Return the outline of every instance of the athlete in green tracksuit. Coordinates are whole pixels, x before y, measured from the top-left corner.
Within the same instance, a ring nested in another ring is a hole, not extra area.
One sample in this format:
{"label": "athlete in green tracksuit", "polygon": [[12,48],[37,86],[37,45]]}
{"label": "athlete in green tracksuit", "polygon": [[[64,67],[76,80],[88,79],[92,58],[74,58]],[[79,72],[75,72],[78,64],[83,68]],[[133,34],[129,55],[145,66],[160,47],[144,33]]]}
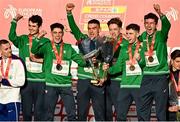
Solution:
{"label": "athlete in green tracksuit", "polygon": [[[79,66],[78,69],[78,80],[77,89],[78,93],[77,96],[78,120],[81,121],[86,121],[87,119],[88,112],[89,108],[90,99],[92,100],[92,104],[96,121],[104,121],[105,119],[105,111],[104,92],[104,86],[96,86],[90,82],[93,80],[94,76],[93,71],[92,73],[91,67],[83,67]],[[90,20],[88,23],[88,35],[82,33],[79,29],[74,20],[74,18],[71,11],[74,7],[74,4],[70,3],[66,5],[67,17],[69,25],[71,29],[72,33],[78,42],[79,43],[81,43],[81,41],[87,41],[87,43],[90,43],[86,45],[88,46],[94,45],[96,48],[98,44],[98,40],[97,42],[96,39],[99,35],[100,29],[100,23],[98,20],[94,19]]]}
{"label": "athlete in green tracksuit", "polygon": [[63,34],[64,26],[59,23],[55,23],[50,26],[51,28],[52,39],[50,43],[50,41],[36,38],[34,43],[33,44],[32,49],[32,53],[37,54],[41,54],[44,58],[43,68],[44,66],[45,68],[45,78],[46,84],[45,99],[44,103],[45,107],[45,113],[46,113],[44,117],[45,120],[52,121],[54,117],[54,114],[56,105],[59,95],[60,94],[65,106],[66,111],[68,120],[76,120],[76,114],[75,103],[72,88],[71,90],[71,85],[72,83],[70,71],[72,60],[76,62],[79,66],[85,66],[86,64],[85,60],[83,60],[82,56],[78,54],[77,53],[72,47],[70,44],[67,44],[63,42],[63,38],[64,32]]}
{"label": "athlete in green tracksuit", "polygon": [[[118,95],[117,93],[119,92],[121,79],[122,77],[122,72],[118,72],[114,74],[108,74],[108,78],[106,82],[105,83],[105,90],[106,96],[105,94],[106,104],[106,121],[113,121],[113,109],[112,105],[114,105],[115,110],[115,112],[118,104],[117,99]],[[116,62],[118,58],[120,51],[121,47],[127,43],[127,42],[123,37],[122,32],[121,34],[122,24],[122,20],[121,22],[120,18],[115,17],[115,18],[110,19],[107,23],[109,30],[110,37],[114,39],[113,46],[113,52],[114,54],[111,62],[110,63],[110,67],[114,65]]]}
{"label": "athlete in green tracksuit", "polygon": [[162,26],[161,25],[161,30],[157,30],[158,17],[154,14],[152,13],[148,13],[148,14],[144,16],[144,24],[146,31],[142,33],[140,40],[141,39],[142,40],[144,49],[145,49],[145,57],[146,65],[143,69],[144,71],[144,75],[142,81],[140,92],[140,97],[141,103],[140,112],[141,118],[140,120],[150,121],[151,109],[153,101],[154,99],[155,101],[156,114],[158,121],[165,121],[166,119],[167,102],[168,98],[168,80],[167,78],[169,74],[169,70],[167,56],[168,58],[167,51],[167,45],[168,33],[170,29],[171,25],[169,21],[165,15],[161,12],[159,4],[155,4],[154,7],[155,10],[160,17]]}
{"label": "athlete in green tracksuit", "polygon": [[[26,70],[27,80],[24,87],[23,87],[21,91],[22,99],[22,110],[23,120],[26,121],[31,121],[32,119],[33,114],[31,113],[34,113],[34,120],[37,121],[41,121],[44,115],[42,114],[44,113],[43,108],[44,93],[45,83],[44,74],[42,66],[42,59],[38,58],[37,59],[37,54],[36,56],[30,53],[30,48],[31,50],[32,43],[34,43],[33,38],[35,38],[39,33],[39,29],[42,24],[42,19],[40,16],[36,15],[31,16],[28,21],[28,24],[29,34],[25,34],[18,36],[17,37],[16,31],[17,23],[22,17],[21,15],[17,14],[17,16],[12,20],[9,35],[9,39],[19,50],[19,55],[21,58],[25,63],[27,71]],[[32,112],[33,109],[34,111]]]}
{"label": "athlete in green tracksuit", "polygon": [[[136,104],[137,110],[137,112],[138,114],[139,102],[138,100],[139,90],[142,78],[142,72],[141,67],[143,66],[144,62],[144,57],[143,46],[142,48],[141,43],[137,38],[139,34],[140,28],[137,24],[129,24],[126,28],[126,35],[128,40],[126,44],[121,48],[120,53],[117,60],[116,64],[111,67],[110,66],[109,72],[110,74],[114,74],[118,72],[122,72],[122,79],[120,83],[120,89],[118,94],[117,101],[118,104],[116,109],[117,113],[117,120],[120,121],[126,121],[129,108],[133,101],[134,100]],[[138,116],[139,118],[139,113]]]}

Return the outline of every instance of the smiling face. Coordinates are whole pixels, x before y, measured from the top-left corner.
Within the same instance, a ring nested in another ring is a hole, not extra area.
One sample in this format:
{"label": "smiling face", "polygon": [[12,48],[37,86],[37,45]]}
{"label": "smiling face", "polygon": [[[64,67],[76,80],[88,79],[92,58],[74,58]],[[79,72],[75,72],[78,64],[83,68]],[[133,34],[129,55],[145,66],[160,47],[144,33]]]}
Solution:
{"label": "smiling face", "polygon": [[99,37],[100,30],[100,26],[99,25],[94,23],[90,23],[89,25],[88,23],[88,34],[91,39],[96,38],[98,35]]}
{"label": "smiling face", "polygon": [[145,19],[144,26],[148,35],[151,35],[156,31],[157,25],[154,19],[148,18],[150,19]]}
{"label": "smiling face", "polygon": [[110,35],[113,39],[117,39],[121,32],[121,28],[116,24],[111,24],[108,26]]}
{"label": "smiling face", "polygon": [[130,30],[126,30],[126,36],[130,44],[134,43],[137,39],[137,38],[139,35],[140,34],[136,31],[132,29],[128,29]]}
{"label": "smiling face", "polygon": [[28,24],[29,34],[33,36],[34,36],[38,34],[39,32],[39,30],[38,23],[34,23],[31,21],[30,20]]}
{"label": "smiling face", "polygon": [[58,43],[62,40],[64,32],[63,31],[61,28],[54,28],[51,32],[53,40],[56,42],[54,43]]}

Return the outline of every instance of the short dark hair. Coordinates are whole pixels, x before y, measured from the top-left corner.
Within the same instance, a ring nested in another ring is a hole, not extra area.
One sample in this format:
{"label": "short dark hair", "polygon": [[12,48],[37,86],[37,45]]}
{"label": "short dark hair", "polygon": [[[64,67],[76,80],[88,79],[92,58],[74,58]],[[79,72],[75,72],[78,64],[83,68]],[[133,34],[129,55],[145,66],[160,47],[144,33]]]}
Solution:
{"label": "short dark hair", "polygon": [[140,32],[140,26],[136,24],[132,23],[133,24],[128,24],[130,25],[126,26],[126,30],[130,30],[130,29],[134,30],[138,32]]}
{"label": "short dark hair", "polygon": [[111,19],[110,19],[107,24],[109,26],[111,24],[117,24],[119,28],[120,27],[121,29],[122,26],[122,22],[120,18],[116,17]]}
{"label": "short dark hair", "polygon": [[158,17],[153,13],[148,13],[148,14],[144,16],[144,21],[147,19],[154,19],[156,24],[158,23]]}
{"label": "short dark hair", "polygon": [[43,21],[41,17],[42,16],[37,15],[33,15],[29,18],[29,22],[30,21],[34,23],[37,23],[38,25],[39,28],[41,26]]}
{"label": "short dark hair", "polygon": [[54,23],[50,25],[50,28],[52,32],[54,28],[59,28],[63,31],[64,30],[64,26],[62,24],[58,23]]}
{"label": "short dark hair", "polygon": [[171,59],[174,60],[178,57],[180,57],[180,50],[178,49],[174,50],[171,54]]}
{"label": "short dark hair", "polygon": [[92,19],[88,21],[88,24],[97,24],[100,28],[100,24],[99,20],[95,19]]}
{"label": "short dark hair", "polygon": [[0,47],[2,44],[6,44],[9,43],[10,44],[8,40],[2,39],[0,41]]}

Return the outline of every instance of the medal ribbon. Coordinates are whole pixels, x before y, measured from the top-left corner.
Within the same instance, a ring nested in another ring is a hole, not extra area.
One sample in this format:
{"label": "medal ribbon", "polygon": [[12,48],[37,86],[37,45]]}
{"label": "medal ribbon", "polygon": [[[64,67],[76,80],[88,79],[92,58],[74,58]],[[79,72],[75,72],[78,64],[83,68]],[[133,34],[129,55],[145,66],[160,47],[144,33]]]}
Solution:
{"label": "medal ribbon", "polygon": [[155,39],[156,31],[153,35],[151,45],[149,44],[148,39],[148,34],[146,38],[147,42],[146,40],[147,45],[147,49],[148,51],[147,52],[148,56],[152,56],[153,54],[154,46],[155,42]]}
{"label": "medal ribbon", "polygon": [[179,73],[179,77],[178,84],[176,81],[174,77],[173,73],[171,73],[171,79],[173,82],[175,86],[175,88],[177,92],[180,91],[180,71]]}
{"label": "medal ribbon", "polygon": [[54,40],[52,40],[51,43],[52,43],[52,47],[56,57],[57,63],[57,64],[61,64],[63,52],[63,47],[64,43],[62,42],[60,46],[60,52],[58,56],[58,52],[55,45]]}
{"label": "medal ribbon", "polygon": [[4,63],[2,58],[1,63],[1,71],[3,78],[4,78],[8,79],[9,71],[12,59],[13,58],[8,58],[8,62],[5,73],[4,72]]}
{"label": "medal ribbon", "polygon": [[123,39],[121,35],[120,38],[116,45],[114,49],[114,52],[116,52],[116,51],[122,42],[122,38]]}
{"label": "medal ribbon", "polygon": [[129,58],[129,59],[133,66],[135,63],[136,59],[135,55],[137,55],[140,47],[140,41],[138,39],[137,43],[136,48],[133,56],[132,51],[132,44],[129,44],[128,48]]}
{"label": "medal ribbon", "polygon": [[33,36],[31,35],[28,36],[29,40],[29,46],[30,58],[32,55],[31,50],[32,46],[32,42]]}

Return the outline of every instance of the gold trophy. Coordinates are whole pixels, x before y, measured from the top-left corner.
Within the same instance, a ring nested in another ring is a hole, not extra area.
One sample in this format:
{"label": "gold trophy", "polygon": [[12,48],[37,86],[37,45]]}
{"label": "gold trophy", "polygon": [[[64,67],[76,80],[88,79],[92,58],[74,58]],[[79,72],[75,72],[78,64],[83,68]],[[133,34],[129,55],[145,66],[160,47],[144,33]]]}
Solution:
{"label": "gold trophy", "polygon": [[[112,61],[113,57],[113,45],[114,39],[109,37],[105,37],[105,41],[103,43],[101,47],[101,52],[103,60],[104,63],[107,64],[108,64]],[[103,82],[107,80],[107,70],[103,72],[103,77],[102,78]]]}
{"label": "gold trophy", "polygon": [[[108,63],[109,57],[107,57],[107,55],[109,56],[108,50],[112,50],[114,49],[110,46],[110,41],[108,37],[102,36],[104,37],[97,36],[99,37],[94,38],[93,40],[89,38],[81,39],[80,43],[78,43],[78,48],[79,46],[80,52],[84,55],[84,59],[88,61],[92,70],[94,77],[92,81],[91,79],[91,83],[96,85],[100,82],[101,78],[100,73],[101,68],[100,67],[101,63],[104,62]],[[103,77],[105,78],[107,76],[107,72],[104,72]],[[97,59],[96,62],[97,63],[93,62],[92,58],[94,58],[95,56],[96,60]],[[101,57],[102,58],[97,58],[99,57]],[[101,60],[103,59],[104,61]]]}
{"label": "gold trophy", "polygon": [[99,67],[99,62],[93,63],[92,59],[93,57],[97,57],[97,56],[99,53],[99,49],[96,49],[94,50],[89,53],[85,55],[84,54],[84,58],[86,61],[87,59],[90,64],[91,68],[93,72],[94,77],[92,81],[91,79],[91,83],[94,84],[98,84],[100,80],[99,72],[100,74]]}

